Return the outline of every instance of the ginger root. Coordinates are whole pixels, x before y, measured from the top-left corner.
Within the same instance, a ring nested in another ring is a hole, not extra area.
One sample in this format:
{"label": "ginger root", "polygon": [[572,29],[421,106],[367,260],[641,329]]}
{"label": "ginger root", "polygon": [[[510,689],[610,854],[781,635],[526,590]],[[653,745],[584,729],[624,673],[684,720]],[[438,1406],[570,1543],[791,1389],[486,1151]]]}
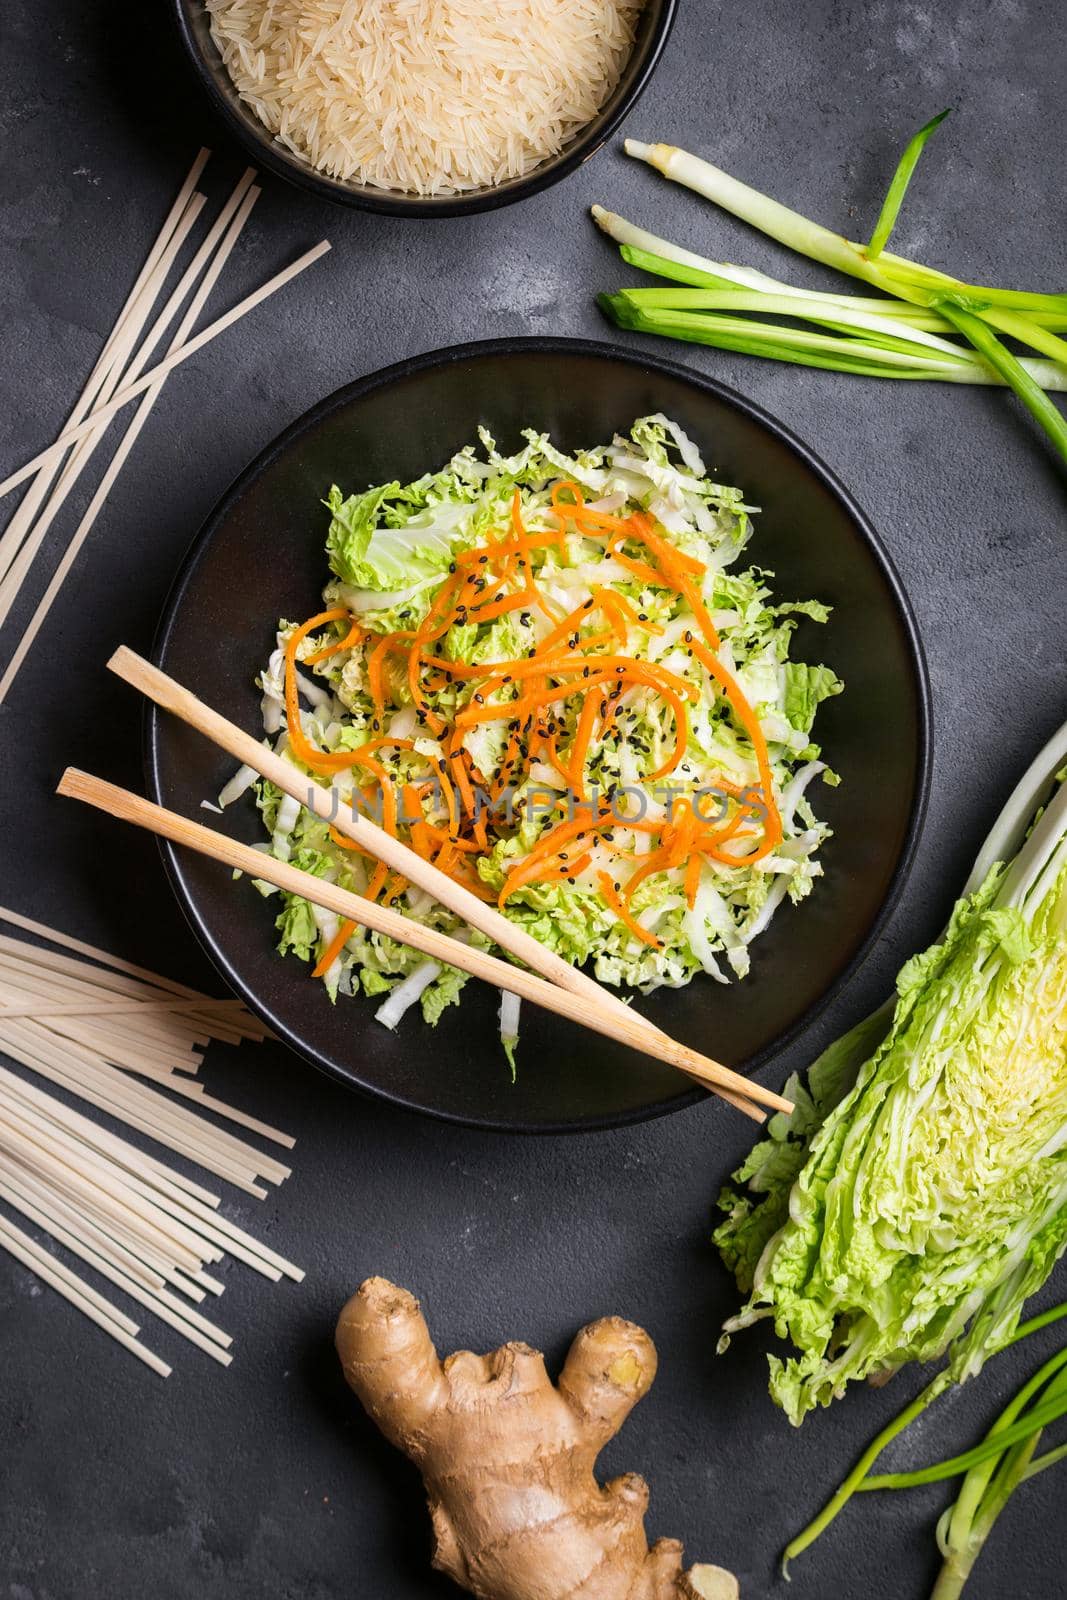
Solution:
{"label": "ginger root", "polygon": [[681,1542],[662,1538],[650,1550],[643,1526],[649,1491],[642,1477],[629,1473],[601,1487],[594,1476],[595,1459],[654,1381],[657,1357],[652,1340],[642,1329],[615,1316],[592,1323],[576,1335],[556,1387],[547,1375],[542,1355],[523,1343],[511,1342],[484,1357],[462,1350],[440,1362],[416,1298],[382,1278],[364,1282],[341,1312],[335,1339],[346,1378],[384,1435],[415,1462],[425,1478],[435,1541],[433,1564],[481,1600],[737,1600],[737,1581],[720,1567],[700,1565],[683,1572]]}

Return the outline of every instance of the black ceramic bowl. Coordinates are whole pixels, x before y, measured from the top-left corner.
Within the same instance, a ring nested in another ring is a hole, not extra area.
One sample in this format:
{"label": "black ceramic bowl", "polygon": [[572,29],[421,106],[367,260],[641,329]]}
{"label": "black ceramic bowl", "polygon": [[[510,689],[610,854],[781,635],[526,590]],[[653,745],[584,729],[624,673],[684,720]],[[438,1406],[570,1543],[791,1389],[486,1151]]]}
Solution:
{"label": "black ceramic bowl", "polygon": [[608,140],[643,93],[665,46],[679,0],[646,0],[632,53],[614,91],[597,115],[554,156],[523,178],[460,195],[418,197],[339,180],[320,173],[276,141],[252,110],[240,99],[211,35],[203,0],[173,0],[181,39],[191,62],[217,112],[260,165],[329,201],[405,217],[445,217],[491,209],[532,196],[576,169]]}
{"label": "black ceramic bowl", "polygon": [[[773,570],[781,597],[820,597],[834,606],[828,624],[800,623],[796,655],[830,663],[848,688],[820,709],[818,737],[843,783],[817,794],[817,806],[836,831],[823,853],[826,877],[799,907],[784,907],[753,949],[752,973],[726,988],[704,978],[638,1002],[646,1015],[684,1041],[740,1068],[755,1069],[829,997],[867,948],[902,884],[923,810],[928,766],[927,681],[910,608],[869,523],[826,467],[782,427],[744,398],[682,367],[596,343],[513,339],[429,354],[340,389],[291,427],[234,483],[201,532],[170,596],[157,645],[157,662],[201,697],[250,731],[261,727],[254,677],[273,646],[276,620],[316,611],[326,573],[322,496],[333,480],[352,490],[394,478],[406,481],[445,461],[485,423],[503,448],[517,447],[522,426],[548,429],[565,449],[602,442],[643,414],[663,410],[696,438],[711,469],[763,508],[749,550],[751,560]],[[672,1070],[528,1006],[524,1009],[517,1081],[511,1084],[497,1039],[496,993],[475,983],[432,1031],[412,1012],[394,1033],[375,1022],[373,1002],[341,999],[335,1007],[298,961],[274,953],[273,905],[209,861],[165,847],[168,870],[191,923],[227,980],[280,1036],[315,1064],[349,1084],[443,1118],[499,1129],[560,1131],[609,1127],[690,1105],[700,1094]],[[148,728],[149,787],[157,801],[191,816],[231,775],[233,762],[187,726],[153,711]],[[250,842],[263,836],[251,801],[228,811],[224,827]]]}

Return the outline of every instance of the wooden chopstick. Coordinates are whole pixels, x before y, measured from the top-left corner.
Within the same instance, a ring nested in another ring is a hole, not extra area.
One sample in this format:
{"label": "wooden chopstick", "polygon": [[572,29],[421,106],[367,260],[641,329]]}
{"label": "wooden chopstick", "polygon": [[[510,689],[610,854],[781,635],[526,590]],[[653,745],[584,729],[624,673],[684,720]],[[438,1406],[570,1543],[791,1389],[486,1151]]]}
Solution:
{"label": "wooden chopstick", "polygon": [[249,876],[259,878],[416,949],[436,961],[455,966],[575,1022],[676,1067],[717,1091],[726,1090],[745,1100],[740,1109],[759,1118],[752,1101],[788,1112],[792,1104],[780,1095],[707,1058],[655,1030],[643,1027],[636,1016],[623,1007],[622,1013],[566,991],[536,975],[301,870],[86,773],[68,767],[58,786],[58,793],[74,798],[199,852]]}
{"label": "wooden chopstick", "polygon": [[69,424],[51,444],[0,483],[0,499],[28,478],[38,474],[42,468],[52,469],[68,448],[108,421],[136,397],[145,392],[265,300],[283,287],[332,248],[325,239],[282,270],[134,381],[123,384],[110,400],[97,406],[77,424]]}
{"label": "wooden chopstick", "polygon": [[[267,779],[454,912],[551,983],[606,1011],[656,1037],[667,1038],[650,1022],[588,976],[550,950],[368,818],[348,808],[337,791],[314,782],[251,735],[212,709],[171,677],[126,647],[120,647],[108,663],[110,670]],[[749,1080],[743,1079],[742,1099],[763,1098],[763,1093],[752,1095]],[[700,1062],[723,1071],[731,1071],[706,1056],[698,1056]],[[779,1097],[764,1102],[784,1110],[793,1108]],[[739,1102],[728,1090],[722,1096],[735,1105]]]}

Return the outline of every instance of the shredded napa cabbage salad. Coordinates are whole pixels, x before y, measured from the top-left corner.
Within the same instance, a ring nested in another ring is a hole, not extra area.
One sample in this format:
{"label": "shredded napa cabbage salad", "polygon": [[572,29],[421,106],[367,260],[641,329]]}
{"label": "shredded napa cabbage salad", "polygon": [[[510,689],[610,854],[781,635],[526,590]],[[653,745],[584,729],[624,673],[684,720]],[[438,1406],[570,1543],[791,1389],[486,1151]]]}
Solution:
{"label": "shredded napa cabbage salad", "polygon": [[[798,620],[826,621],[829,609],[817,600],[775,602],[764,569],[741,564],[757,507],[708,475],[696,445],[675,421],[652,414],[607,444],[569,455],[531,428],[519,453],[504,457],[487,431],[435,473],[350,494],[330,488],[327,554],[332,573],[321,613],[301,623],[281,621],[275,649],[259,679],[266,738],[309,779],[325,784],[561,956],[613,985],[681,987],[702,971],[721,984],[748,973],[751,947],[785,901],[803,900],[822,871],[817,852],[831,833],[808,798],[811,781],[838,782],[811,736],[818,705],[844,687],[831,668],[789,659]],[[331,993],[386,996],[377,1016],[392,1027],[416,1001],[430,1025],[459,998],[467,975],[262,882],[261,892],[280,896],[278,949],[310,962]],[[254,787],[273,856],[485,949],[490,941],[251,770],[242,767],[218,798],[223,806]],[[505,996],[500,1033],[513,1067],[519,1003]]]}

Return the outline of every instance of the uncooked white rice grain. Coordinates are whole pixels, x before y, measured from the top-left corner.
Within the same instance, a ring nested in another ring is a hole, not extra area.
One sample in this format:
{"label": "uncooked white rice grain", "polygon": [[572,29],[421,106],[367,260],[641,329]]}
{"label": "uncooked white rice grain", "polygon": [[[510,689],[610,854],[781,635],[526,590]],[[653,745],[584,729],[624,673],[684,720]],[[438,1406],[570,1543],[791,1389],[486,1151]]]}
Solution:
{"label": "uncooked white rice grain", "polygon": [[629,56],[643,0],[206,0],[213,37],[241,97],[284,146],[314,167],[338,179],[417,194],[448,194],[490,186],[525,175],[552,156],[592,119],[614,89]]}

